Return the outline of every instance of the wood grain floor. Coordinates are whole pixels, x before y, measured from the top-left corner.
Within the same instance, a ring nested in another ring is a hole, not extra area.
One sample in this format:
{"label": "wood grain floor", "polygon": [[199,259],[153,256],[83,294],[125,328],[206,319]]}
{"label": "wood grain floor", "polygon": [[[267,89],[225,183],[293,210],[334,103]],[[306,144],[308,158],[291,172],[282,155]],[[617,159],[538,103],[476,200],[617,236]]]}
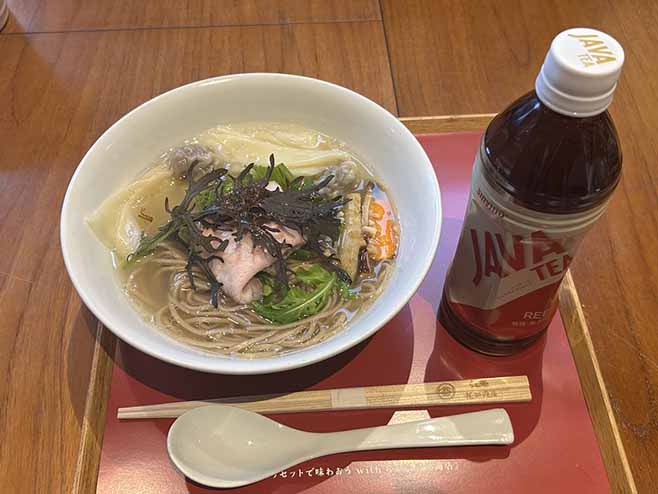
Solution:
{"label": "wood grain floor", "polygon": [[[361,92],[401,116],[496,112],[532,86],[551,37],[568,26],[585,25],[601,28],[618,38],[626,48],[627,62],[611,111],[618,125],[624,152],[624,178],[605,217],[588,237],[572,269],[591,332],[591,336],[639,492],[653,492],[658,470],[658,339],[653,314],[658,304],[658,109],[658,2],[636,0],[563,2],[558,0],[504,0],[486,3],[476,0],[319,0],[201,0],[178,2],[171,0],[9,0],[12,17],[0,37],[0,258],[0,398],[0,493],[69,493],[81,434],[95,323],[70,286],[59,251],[58,213],[68,179],[87,148],[119,116],[154,95],[193,80],[234,72],[267,71],[298,73],[333,81]],[[38,438],[39,447],[23,438]]]}
{"label": "wood grain floor", "polygon": [[13,17],[6,32],[39,32],[176,27],[211,27],[237,25],[254,25],[372,20],[381,20],[378,0],[195,0],[183,3],[178,0],[26,0],[9,2]]}

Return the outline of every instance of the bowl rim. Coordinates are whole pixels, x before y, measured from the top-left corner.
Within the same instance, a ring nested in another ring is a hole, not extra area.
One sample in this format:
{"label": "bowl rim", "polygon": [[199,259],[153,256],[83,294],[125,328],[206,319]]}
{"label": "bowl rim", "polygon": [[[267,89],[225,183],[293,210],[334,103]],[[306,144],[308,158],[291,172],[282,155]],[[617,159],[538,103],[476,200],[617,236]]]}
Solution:
{"label": "bowl rim", "polygon": [[[292,74],[263,72],[249,72],[212,77],[182,85],[155,96],[133,108],[116,121],[99,136],[81,159],[70,179],[62,203],[60,215],[60,245],[66,269],[73,286],[83,302],[100,322],[118,338],[146,354],[163,361],[184,368],[210,373],[232,375],[251,375],[277,373],[299,368],[329,359],[357,345],[374,334],[398,314],[416,292],[431,268],[439,242],[443,219],[440,187],[430,159],[414,135],[396,116],[380,105],[351,89],[326,81],[310,77]],[[72,191],[80,173],[90,158],[103,143],[105,137],[135,114],[177,93],[187,91],[195,87],[213,84],[231,79],[256,79],[258,78],[277,80],[285,79],[327,87],[356,99],[383,115],[404,137],[413,141],[425,159],[425,165],[431,169],[431,185],[437,201],[438,215],[435,221],[436,225],[429,249],[420,266],[420,275],[393,305],[389,306],[384,317],[343,344],[328,348],[325,352],[311,356],[301,356],[305,350],[315,348],[320,344],[280,356],[260,359],[244,359],[218,358],[210,364],[174,358],[165,353],[153,350],[145,345],[137,338],[133,338],[130,333],[116,328],[102,316],[103,312],[92,298],[86,292],[75,272],[74,262],[69,251],[69,243],[74,241],[64,220],[70,208]],[[234,368],[233,363],[237,361],[252,362],[253,366],[242,368]],[[283,362],[282,357],[298,354],[300,356],[293,361]]]}

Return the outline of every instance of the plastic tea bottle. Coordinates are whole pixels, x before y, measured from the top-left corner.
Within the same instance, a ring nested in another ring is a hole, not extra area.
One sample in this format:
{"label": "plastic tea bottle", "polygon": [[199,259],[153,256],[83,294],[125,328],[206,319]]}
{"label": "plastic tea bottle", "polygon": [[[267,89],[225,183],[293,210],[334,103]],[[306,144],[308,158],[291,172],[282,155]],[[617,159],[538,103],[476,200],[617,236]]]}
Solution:
{"label": "plastic tea bottle", "polygon": [[553,40],[535,84],[535,90],[524,95],[495,117],[486,130],[474,162],[469,202],[457,250],[446,280],[439,317],[448,331],[463,344],[483,353],[495,355],[508,355],[534,342],[545,331],[557,308],[558,288],[584,235],[602,214],[620,178],[622,157],[615,128],[607,109],[612,100],[624,59],[623,49],[617,41],[605,33],[588,28],[574,28],[561,33]]}

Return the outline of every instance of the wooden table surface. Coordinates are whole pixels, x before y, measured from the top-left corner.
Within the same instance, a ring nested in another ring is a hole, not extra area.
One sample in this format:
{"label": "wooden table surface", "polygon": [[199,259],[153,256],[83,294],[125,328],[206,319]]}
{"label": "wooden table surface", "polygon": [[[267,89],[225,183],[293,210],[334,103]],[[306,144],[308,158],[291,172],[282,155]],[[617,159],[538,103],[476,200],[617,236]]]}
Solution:
{"label": "wooden table surface", "polygon": [[106,128],[129,109],[159,93],[197,79],[244,71],[272,71],[302,74],[329,80],[357,90],[400,116],[414,116],[496,112],[531,87],[552,36],[564,28],[581,25],[603,29],[617,38],[626,49],[627,60],[611,112],[619,128],[624,154],[624,177],[607,213],[590,234],[571,268],[594,347],[638,492],[654,492],[658,472],[658,337],[652,312],[658,305],[658,102],[658,2],[622,0],[566,2],[555,0],[424,0],[197,0],[189,3],[172,0],[8,0],[12,18],[0,36],[0,248],[0,424],[0,493],[69,493],[73,489],[85,409],[102,406],[87,395],[97,322],[78,298],[66,274],[60,252],[58,218],[66,184],[84,152]]}

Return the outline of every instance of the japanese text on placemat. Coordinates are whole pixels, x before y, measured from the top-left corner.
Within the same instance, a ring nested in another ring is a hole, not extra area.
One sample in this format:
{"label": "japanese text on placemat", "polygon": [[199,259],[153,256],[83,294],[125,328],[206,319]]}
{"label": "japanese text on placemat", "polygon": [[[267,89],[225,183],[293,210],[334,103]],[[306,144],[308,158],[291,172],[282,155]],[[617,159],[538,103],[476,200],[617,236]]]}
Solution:
{"label": "japanese text on placemat", "polygon": [[434,471],[451,472],[458,469],[458,463],[449,461],[433,462],[431,466],[426,464],[427,462],[423,461],[419,461],[411,461],[391,462],[391,465],[366,465],[339,467],[324,467],[300,468],[285,470],[276,474],[271,478],[280,479],[287,479],[319,477],[331,477],[360,475],[381,475],[387,473],[394,473],[398,474],[412,472],[428,467]]}

